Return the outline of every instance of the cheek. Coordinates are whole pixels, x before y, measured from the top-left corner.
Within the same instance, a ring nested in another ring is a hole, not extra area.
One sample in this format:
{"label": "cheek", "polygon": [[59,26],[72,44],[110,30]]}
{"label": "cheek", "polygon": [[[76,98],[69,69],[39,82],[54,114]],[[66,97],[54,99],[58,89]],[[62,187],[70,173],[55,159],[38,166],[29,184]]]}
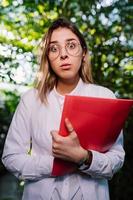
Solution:
{"label": "cheek", "polygon": [[79,58],[75,58],[74,61],[74,63],[75,67],[79,69],[81,65],[82,61],[82,58],[80,56]]}
{"label": "cheek", "polygon": [[50,61],[50,63],[49,61],[50,65],[54,72],[56,72],[58,64],[57,65],[57,60],[56,62],[54,61]]}

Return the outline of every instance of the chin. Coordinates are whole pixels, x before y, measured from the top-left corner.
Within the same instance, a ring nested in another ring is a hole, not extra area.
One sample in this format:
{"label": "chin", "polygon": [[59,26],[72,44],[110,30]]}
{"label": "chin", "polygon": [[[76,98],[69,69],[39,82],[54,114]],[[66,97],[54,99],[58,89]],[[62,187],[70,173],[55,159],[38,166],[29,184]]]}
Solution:
{"label": "chin", "polygon": [[69,75],[71,74],[68,75],[60,76],[61,79],[68,80],[75,80],[73,79],[77,80],[78,77],[79,79],[79,76],[75,75]]}

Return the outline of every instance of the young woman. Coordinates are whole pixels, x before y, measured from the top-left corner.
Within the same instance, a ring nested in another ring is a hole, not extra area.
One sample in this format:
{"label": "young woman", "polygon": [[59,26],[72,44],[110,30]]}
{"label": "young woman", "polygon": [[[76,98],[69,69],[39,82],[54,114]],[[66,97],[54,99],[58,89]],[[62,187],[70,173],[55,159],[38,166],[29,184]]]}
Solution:
{"label": "young woman", "polygon": [[[53,22],[47,33],[42,40],[41,47],[41,52],[40,67],[35,88],[28,91],[22,96],[13,118],[7,137],[3,154],[3,163],[12,173],[20,179],[25,180],[25,184],[23,196],[23,200],[88,200],[109,200],[108,182],[107,180],[112,178],[113,174],[119,170],[122,166],[124,161],[123,138],[121,133],[115,143],[109,151],[105,153],[100,153],[91,149],[85,150],[80,144],[72,123],[67,118],[65,122],[69,135],[66,137],[61,137],[58,133],[65,95],[75,95],[99,97],[110,98],[115,98],[114,94],[107,88],[93,84],[91,70],[89,62],[87,46],[85,41],[82,35],[73,23],[61,18]],[[74,162],[77,166],[77,169],[72,173],[57,177],[51,175],[54,157]],[[30,149],[31,147],[31,153],[28,153]]]}

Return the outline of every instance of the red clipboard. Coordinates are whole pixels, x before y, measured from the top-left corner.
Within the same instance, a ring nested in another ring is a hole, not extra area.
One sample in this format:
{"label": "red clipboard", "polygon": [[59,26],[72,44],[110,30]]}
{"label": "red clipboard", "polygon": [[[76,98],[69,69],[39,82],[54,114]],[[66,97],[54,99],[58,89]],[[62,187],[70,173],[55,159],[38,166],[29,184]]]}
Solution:
{"label": "red clipboard", "polygon": [[[59,134],[63,136],[67,136],[69,134],[65,126],[64,120],[67,118],[70,120],[78,136],[81,145],[86,149],[95,150],[101,152],[105,152],[109,150],[116,140],[120,133],[121,129],[122,129],[130,111],[133,104],[133,100],[123,99],[118,99],[98,98],[94,97],[72,96],[66,96],[65,98],[60,127]],[[60,176],[72,172],[75,165],[74,163],[66,161],[56,158],[54,158],[53,168],[52,173],[53,176]]]}

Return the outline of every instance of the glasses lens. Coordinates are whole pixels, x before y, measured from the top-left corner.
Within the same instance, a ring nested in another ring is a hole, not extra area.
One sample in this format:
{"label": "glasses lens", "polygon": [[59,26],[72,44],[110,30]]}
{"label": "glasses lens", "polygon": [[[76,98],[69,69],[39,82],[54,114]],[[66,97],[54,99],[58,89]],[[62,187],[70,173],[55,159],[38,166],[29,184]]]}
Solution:
{"label": "glasses lens", "polygon": [[59,56],[60,48],[57,44],[52,44],[49,46],[48,53],[50,60],[54,60],[55,59]]}
{"label": "glasses lens", "polygon": [[81,52],[81,48],[79,43],[76,41],[72,41],[66,44],[66,49],[69,55],[75,56],[79,56],[80,52]]}
{"label": "glasses lens", "polygon": [[[65,48],[67,53],[72,56],[79,56],[82,51],[81,45],[76,41],[71,41],[67,43],[66,44]],[[54,60],[58,57],[61,52],[60,52],[62,48],[61,49],[60,45],[56,44],[50,44],[50,45],[48,49],[48,55],[50,60]]]}

